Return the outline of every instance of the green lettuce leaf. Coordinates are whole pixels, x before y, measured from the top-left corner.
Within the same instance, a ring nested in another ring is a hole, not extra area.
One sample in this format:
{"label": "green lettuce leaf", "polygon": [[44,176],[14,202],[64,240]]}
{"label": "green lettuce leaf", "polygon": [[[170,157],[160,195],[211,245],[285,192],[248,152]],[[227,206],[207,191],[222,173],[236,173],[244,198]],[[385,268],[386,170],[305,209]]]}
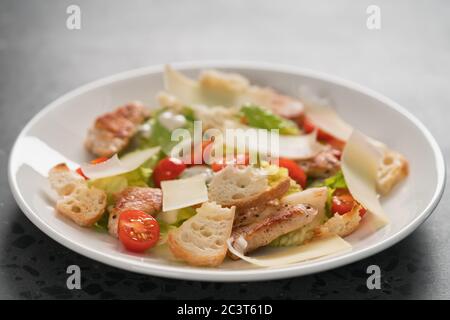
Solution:
{"label": "green lettuce leaf", "polygon": [[258,106],[251,105],[247,105],[242,107],[240,111],[245,118],[249,126],[258,128],[271,130],[272,129],[279,129],[279,133],[283,135],[294,135],[299,134],[300,131],[295,123],[291,121],[274,114],[268,110],[262,108]]}
{"label": "green lettuce leaf", "polygon": [[318,184],[318,186],[326,186],[328,189],[328,193],[326,205],[326,213],[328,217],[332,216],[331,208],[333,195],[336,190],[336,189],[347,188],[347,185],[342,172],[341,170],[334,175],[324,180],[323,181],[323,182]]}

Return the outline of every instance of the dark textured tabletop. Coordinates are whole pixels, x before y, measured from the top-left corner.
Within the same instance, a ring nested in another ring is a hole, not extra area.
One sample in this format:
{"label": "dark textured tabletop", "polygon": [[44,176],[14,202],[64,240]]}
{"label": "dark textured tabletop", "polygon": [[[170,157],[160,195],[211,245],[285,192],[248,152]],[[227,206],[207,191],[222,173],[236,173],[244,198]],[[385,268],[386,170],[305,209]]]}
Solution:
{"label": "dark textured tabletop", "polygon": [[[347,266],[310,276],[267,282],[225,284],[170,280],[131,273],[107,266],[74,253],[49,238],[32,224],[19,209],[11,194],[7,179],[8,156],[14,140],[26,123],[47,104],[64,93],[90,81],[128,69],[175,61],[211,59],[231,59],[265,61],[294,65],[330,73],[368,86],[397,101],[420,119],[437,139],[446,157],[450,154],[449,126],[450,110],[450,1],[314,1],[312,6],[305,1],[83,1],[46,1],[0,0],[0,299],[88,298],[155,299],[195,298],[204,299],[244,298],[301,299],[311,298],[402,299],[432,298],[450,299],[450,198],[447,190],[432,216],[409,237],[384,252]],[[82,274],[82,290],[66,289],[66,267],[72,264],[80,265]],[[66,26],[66,7],[75,3],[81,7],[81,30],[68,30]],[[373,263],[381,267],[381,290],[368,290],[366,268]],[[381,10],[381,30],[368,30],[366,8],[372,4],[378,5]]]}

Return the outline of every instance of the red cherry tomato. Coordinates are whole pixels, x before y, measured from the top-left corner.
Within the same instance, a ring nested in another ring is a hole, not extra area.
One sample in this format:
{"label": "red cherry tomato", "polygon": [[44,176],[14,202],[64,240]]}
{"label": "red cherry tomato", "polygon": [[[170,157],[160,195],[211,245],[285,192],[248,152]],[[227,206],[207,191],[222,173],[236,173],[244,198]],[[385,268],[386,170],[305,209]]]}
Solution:
{"label": "red cherry tomato", "polygon": [[299,125],[303,127],[303,131],[307,134],[308,134],[314,131],[315,129],[315,125],[306,117],[301,118]]}
{"label": "red cherry tomato", "polygon": [[[342,215],[352,210],[354,206],[356,203],[355,199],[353,197],[347,189],[337,189],[334,194],[332,198],[331,210],[333,214],[336,213]],[[366,213],[366,209],[362,207],[359,211],[360,216],[362,217]]]}
{"label": "red cherry tomato", "polygon": [[159,161],[154,170],[153,175],[153,179],[155,186],[160,187],[161,185],[161,181],[177,179],[186,168],[186,165],[181,160],[176,158],[167,157]]}
{"label": "red cherry tomato", "polygon": [[[97,164],[107,161],[109,159],[106,157],[100,157],[96,159],[90,161],[90,163],[94,165]],[[79,175],[80,175],[86,180],[90,179],[89,178],[85,176],[81,168],[76,169],[76,171]]]}
{"label": "red cherry tomato", "polygon": [[228,165],[248,165],[249,163],[249,156],[248,154],[242,155],[244,154],[237,154],[233,159],[229,160],[225,158],[221,160],[216,161],[211,164],[211,169],[215,172],[222,170],[222,169]]}
{"label": "red cherry tomato", "polygon": [[296,163],[292,160],[284,158],[279,158],[279,166],[288,169],[289,175],[293,180],[300,184],[302,188],[305,188],[306,186],[307,181],[307,177],[303,169]]}
{"label": "red cherry tomato", "polygon": [[137,252],[142,252],[154,246],[159,239],[160,231],[159,225],[155,218],[139,210],[129,210],[121,212],[118,224],[118,236],[123,245],[130,251]]}

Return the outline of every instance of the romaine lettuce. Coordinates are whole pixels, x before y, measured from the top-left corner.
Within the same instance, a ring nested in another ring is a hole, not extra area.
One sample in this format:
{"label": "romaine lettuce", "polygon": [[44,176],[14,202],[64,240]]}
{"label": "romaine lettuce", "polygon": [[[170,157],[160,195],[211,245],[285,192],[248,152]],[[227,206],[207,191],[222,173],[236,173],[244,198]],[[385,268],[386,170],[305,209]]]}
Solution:
{"label": "romaine lettuce", "polygon": [[295,123],[291,121],[274,114],[268,110],[262,108],[258,106],[252,105],[247,105],[242,107],[240,111],[245,118],[249,126],[258,128],[271,130],[272,129],[278,129],[280,134],[285,135],[294,135],[299,134],[300,131]]}

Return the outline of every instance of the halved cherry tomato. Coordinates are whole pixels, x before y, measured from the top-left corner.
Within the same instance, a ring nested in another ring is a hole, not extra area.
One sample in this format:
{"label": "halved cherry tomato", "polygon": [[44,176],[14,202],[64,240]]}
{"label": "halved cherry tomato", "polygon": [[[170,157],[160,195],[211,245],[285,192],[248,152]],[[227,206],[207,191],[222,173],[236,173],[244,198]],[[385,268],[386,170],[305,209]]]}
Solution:
{"label": "halved cherry tomato", "polygon": [[221,160],[214,161],[211,165],[211,169],[215,172],[222,170],[222,169],[228,165],[248,165],[249,163],[249,155],[247,154],[237,154],[230,160],[225,158]]}
{"label": "halved cherry tomato", "polygon": [[[331,210],[333,214],[336,213],[342,215],[352,210],[356,202],[355,200],[348,190],[349,189],[337,189],[334,194],[332,198]],[[359,211],[360,216],[362,217],[366,213],[366,209],[362,207]]]}
{"label": "halved cherry tomato", "polygon": [[[109,159],[106,157],[100,157],[90,161],[90,163],[94,165],[97,164],[107,161]],[[77,168],[76,171],[78,174],[82,176],[85,180],[89,180],[89,178],[85,176],[81,168]]]}
{"label": "halved cherry tomato", "polygon": [[305,188],[306,186],[307,181],[307,177],[304,171],[297,163],[292,160],[284,158],[279,158],[279,166],[288,169],[289,175],[293,180],[300,184],[302,188]]}
{"label": "halved cherry tomato", "polygon": [[122,212],[119,217],[118,226],[118,236],[120,240],[125,247],[127,249],[134,252],[142,252],[154,246],[159,239],[160,231],[159,225],[156,219],[142,211],[138,210],[128,210]]}
{"label": "halved cherry tomato", "polygon": [[161,185],[161,181],[177,179],[186,168],[186,166],[183,161],[177,158],[167,157],[158,162],[158,163],[154,169],[153,175],[153,179],[155,186],[160,187]]}

